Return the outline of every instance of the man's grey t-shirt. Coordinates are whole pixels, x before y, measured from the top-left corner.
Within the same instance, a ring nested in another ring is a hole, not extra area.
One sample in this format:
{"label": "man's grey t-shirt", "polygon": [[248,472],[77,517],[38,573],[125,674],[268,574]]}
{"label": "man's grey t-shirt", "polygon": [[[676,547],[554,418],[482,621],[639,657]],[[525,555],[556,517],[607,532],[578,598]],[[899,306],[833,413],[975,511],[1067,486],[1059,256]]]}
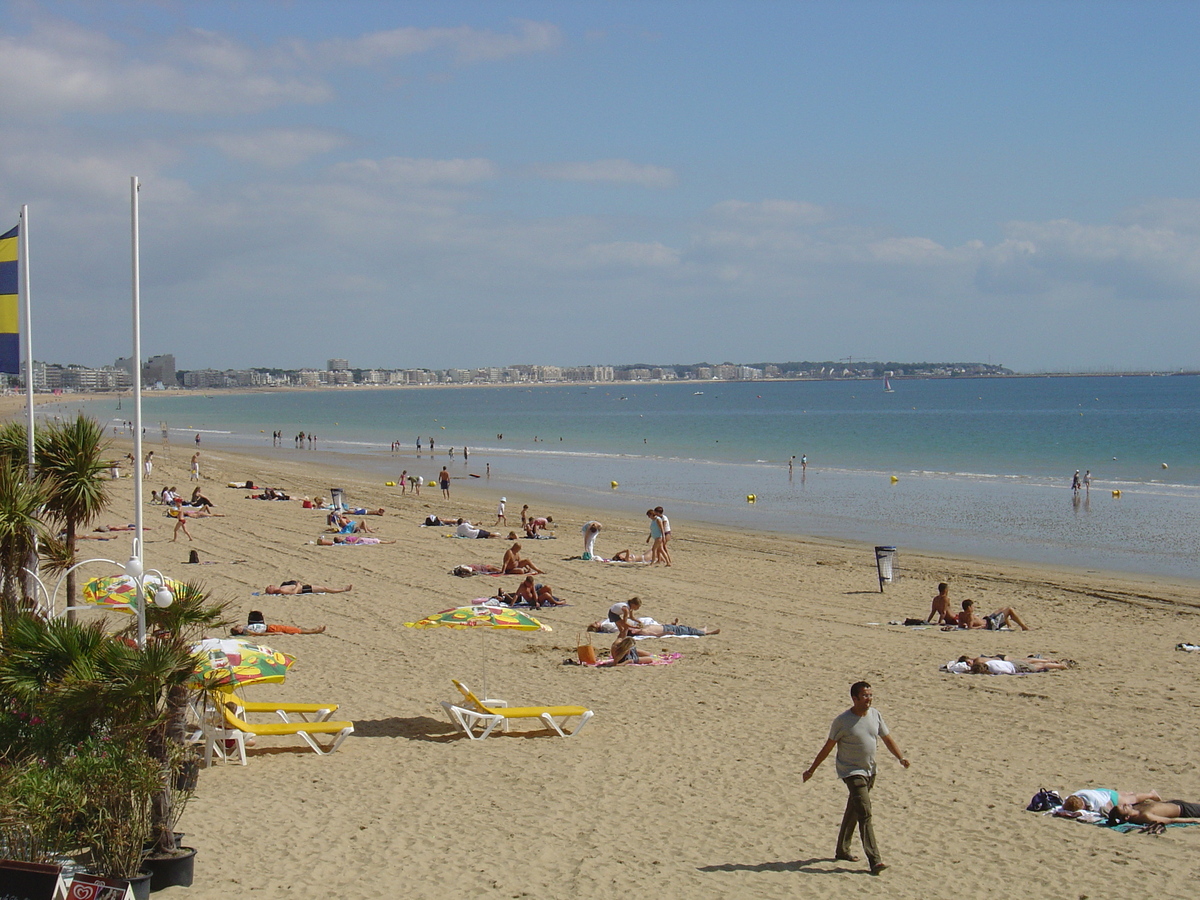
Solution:
{"label": "man's grey t-shirt", "polygon": [[852,775],[874,776],[876,770],[875,755],[878,737],[888,735],[889,731],[878,710],[870,708],[864,716],[859,716],[850,708],[833,720],[828,739],[837,743],[836,764],[838,779],[844,779]]}

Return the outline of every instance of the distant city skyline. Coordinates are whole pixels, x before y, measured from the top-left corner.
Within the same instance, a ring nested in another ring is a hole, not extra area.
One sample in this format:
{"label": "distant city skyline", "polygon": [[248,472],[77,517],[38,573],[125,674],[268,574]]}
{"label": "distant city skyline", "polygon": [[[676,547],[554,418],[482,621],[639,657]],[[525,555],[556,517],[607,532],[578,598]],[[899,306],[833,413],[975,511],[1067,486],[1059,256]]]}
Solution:
{"label": "distant city skyline", "polygon": [[0,233],[29,205],[34,354],[99,366],[129,352],[129,176],[141,178],[142,346],[175,348],[179,368],[322,367],[330,357],[357,359],[366,367],[503,366],[519,358],[566,366],[592,361],[856,358],[1001,360],[1018,372],[1200,369],[1200,174],[1197,170],[1200,18],[1188,3],[845,0],[841,2],[496,2],[380,3],[367,0],[81,4],[72,0],[0,0]]}

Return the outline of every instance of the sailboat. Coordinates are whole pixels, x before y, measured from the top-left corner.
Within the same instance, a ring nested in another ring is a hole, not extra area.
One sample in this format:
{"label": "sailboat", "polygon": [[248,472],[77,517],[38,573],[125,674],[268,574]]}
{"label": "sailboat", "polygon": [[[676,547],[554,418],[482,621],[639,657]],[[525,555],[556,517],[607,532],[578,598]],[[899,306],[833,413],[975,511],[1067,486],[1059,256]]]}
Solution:
{"label": "sailboat", "polygon": [[893,374],[892,370],[884,372],[883,389],[885,393],[893,393],[894,391],[890,384],[890,378]]}

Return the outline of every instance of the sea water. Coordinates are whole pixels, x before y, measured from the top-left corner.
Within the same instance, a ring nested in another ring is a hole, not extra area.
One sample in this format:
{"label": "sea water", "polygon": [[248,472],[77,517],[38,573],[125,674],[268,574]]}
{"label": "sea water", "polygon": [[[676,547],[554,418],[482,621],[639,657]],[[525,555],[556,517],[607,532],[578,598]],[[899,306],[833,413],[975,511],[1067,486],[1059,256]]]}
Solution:
{"label": "sea water", "polygon": [[[551,511],[553,498],[592,509],[638,513],[659,504],[671,515],[735,526],[856,540],[950,554],[975,555],[1149,574],[1200,577],[1200,377],[1095,377],[894,379],[889,394],[881,382],[831,381],[712,382],[392,389],[328,388],[312,391],[144,396],[143,419],[153,448],[163,422],[174,446],[191,445],[196,432],[207,445],[254,446],[273,453],[351,456],[363,470],[392,481],[405,468],[429,480],[448,462],[455,479],[468,477],[514,504],[536,496],[538,512]],[[1075,469],[1092,471],[1092,491],[1074,495],[1069,484]],[[109,404],[90,413],[115,423],[131,417]],[[293,437],[301,431],[316,435],[315,450],[298,449]],[[282,447],[274,448],[269,435],[282,429]]]}

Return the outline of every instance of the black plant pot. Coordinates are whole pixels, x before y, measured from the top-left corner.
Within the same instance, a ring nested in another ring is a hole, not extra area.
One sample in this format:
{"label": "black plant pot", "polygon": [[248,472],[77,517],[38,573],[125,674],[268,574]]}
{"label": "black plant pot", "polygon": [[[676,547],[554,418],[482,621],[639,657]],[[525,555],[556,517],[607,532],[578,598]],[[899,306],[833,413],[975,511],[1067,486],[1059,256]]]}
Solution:
{"label": "black plant pot", "polygon": [[148,891],[157,891],[173,886],[189,887],[193,884],[194,866],[196,852],[194,848],[181,847],[175,856],[157,857],[147,857],[143,862],[143,868],[152,875]]}
{"label": "black plant pot", "polygon": [[126,880],[132,889],[135,900],[149,900],[149,896],[151,891],[151,874],[144,869],[138,876],[122,880]]}

